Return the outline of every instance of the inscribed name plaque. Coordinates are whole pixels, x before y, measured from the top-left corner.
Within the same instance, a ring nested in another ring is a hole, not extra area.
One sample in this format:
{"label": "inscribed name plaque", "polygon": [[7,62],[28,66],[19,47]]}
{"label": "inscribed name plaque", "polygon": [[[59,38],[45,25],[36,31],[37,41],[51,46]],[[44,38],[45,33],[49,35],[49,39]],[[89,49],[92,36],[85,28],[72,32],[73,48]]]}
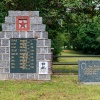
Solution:
{"label": "inscribed name plaque", "polygon": [[79,61],[78,64],[78,71],[79,73],[78,74],[79,82],[100,82],[100,61],[96,60],[98,61],[90,60],[91,61],[87,60],[89,61]]}
{"label": "inscribed name plaque", "polygon": [[13,73],[36,73],[36,40],[34,39],[30,39],[26,38],[28,39],[23,38],[25,39],[15,38],[11,38],[10,41],[10,72]]}

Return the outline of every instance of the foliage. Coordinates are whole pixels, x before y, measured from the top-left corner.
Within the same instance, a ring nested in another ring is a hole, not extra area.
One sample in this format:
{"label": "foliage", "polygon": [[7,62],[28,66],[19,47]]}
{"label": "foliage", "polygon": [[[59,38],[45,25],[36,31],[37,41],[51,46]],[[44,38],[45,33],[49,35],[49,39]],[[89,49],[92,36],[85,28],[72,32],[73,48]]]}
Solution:
{"label": "foliage", "polygon": [[[67,30],[66,33],[68,33],[67,38],[67,40],[71,47],[72,45],[73,47],[73,49],[77,50],[81,50],[86,53],[99,54],[100,54],[99,48],[100,50],[100,45],[98,41],[100,41],[99,39],[100,33],[100,22],[99,24],[100,18],[99,19],[100,15],[100,14],[99,10],[96,10],[97,3],[98,5],[100,2],[96,0],[77,0],[73,1],[69,0],[70,1],[68,5],[67,1],[68,0],[66,0],[66,4],[64,1],[64,3],[67,8],[67,16],[69,13],[69,17],[65,19],[67,20],[68,19],[67,23],[64,24]],[[68,38],[69,37],[71,38]]]}
{"label": "foliage", "polygon": [[52,46],[54,49],[54,54],[58,54],[61,52],[63,44],[65,46],[67,45],[68,48],[71,48],[72,45],[74,50],[81,50],[88,53],[90,52],[91,53],[99,54],[100,52],[99,53],[100,44],[99,46],[100,40],[100,23],[99,25],[100,17],[100,11],[98,10],[99,8],[100,1],[98,0],[58,0],[29,0],[31,1],[25,0],[2,0],[2,1],[0,4],[1,9],[0,14],[0,22],[3,22],[4,20],[4,16],[7,15],[7,11],[10,10],[36,10],[40,11],[40,16],[44,17],[43,18],[43,23],[45,23],[47,27],[47,31],[49,32],[49,37],[52,41]]}
{"label": "foliage", "polygon": [[5,0],[1,1],[4,3],[5,1],[5,4],[4,4],[7,10],[31,10],[36,11],[36,10],[40,11],[40,16],[44,17],[43,18],[43,23],[45,23],[47,27],[47,31],[49,32],[49,37],[52,41],[52,47],[55,48],[54,53],[54,54],[58,54],[60,53],[62,49],[61,48],[63,45],[63,39],[61,39],[63,31],[62,32],[61,25],[62,23],[61,22],[62,16],[63,18],[64,9],[65,9],[61,1],[59,0],[50,0],[52,1],[46,0],[29,0],[31,1],[25,0]]}

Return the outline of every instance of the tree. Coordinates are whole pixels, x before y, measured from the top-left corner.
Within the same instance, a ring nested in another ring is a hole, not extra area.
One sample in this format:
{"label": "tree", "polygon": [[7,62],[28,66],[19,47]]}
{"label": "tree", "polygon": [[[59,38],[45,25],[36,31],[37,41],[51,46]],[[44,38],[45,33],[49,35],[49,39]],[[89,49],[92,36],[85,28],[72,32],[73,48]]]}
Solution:
{"label": "tree", "polygon": [[86,53],[92,52],[90,53],[98,54],[100,53],[99,50],[100,46],[98,40],[99,42],[99,37],[97,36],[100,36],[100,25],[99,27],[100,14],[99,10],[96,9],[98,3],[99,4],[100,2],[98,1],[97,3],[97,0],[77,0],[73,1],[69,0],[69,4],[65,2],[66,3],[64,3],[67,9],[67,13],[65,14],[70,15],[66,18],[65,22],[67,22],[63,25],[66,27],[67,31],[67,32],[70,36],[69,41],[72,41],[68,43],[70,43],[70,45],[72,45],[75,50],[81,50]]}
{"label": "tree", "polygon": [[5,6],[7,10],[5,12],[7,13],[8,10],[25,10],[40,11],[40,16],[44,17],[43,18],[43,23],[45,23],[47,27],[47,31],[49,32],[49,37],[52,41],[52,46],[54,49],[54,54],[59,54],[61,51],[61,49],[63,45],[63,39],[60,38],[62,38],[62,34],[63,32],[61,28],[61,19],[63,18],[63,14],[65,11],[66,10],[64,6],[63,5],[61,0],[28,0],[30,1],[26,0],[7,0],[9,1],[4,0],[1,2],[5,3],[4,2],[6,3],[2,5],[6,5],[5,4],[7,5]]}
{"label": "tree", "polygon": [[[68,47],[72,46],[76,50],[81,50],[93,53],[99,53],[96,51],[98,51],[100,47],[99,43],[100,39],[100,28],[99,21],[96,20],[100,20],[100,13],[97,6],[98,4],[99,6],[100,2],[99,0],[60,0],[29,0],[31,1],[25,0],[2,0],[2,2],[0,3],[2,7],[1,13],[2,17],[0,17],[0,18],[3,18],[7,13],[8,10],[36,10],[40,11],[40,16],[44,17],[43,18],[43,21],[46,25],[47,26],[47,30],[49,33],[49,38],[51,38],[52,42],[52,46],[55,50],[54,49],[54,54],[58,54],[61,52],[62,48],[62,46],[66,43]],[[65,36],[66,40],[62,38]],[[1,23],[4,20],[2,19]],[[93,51],[95,50],[96,52]]]}

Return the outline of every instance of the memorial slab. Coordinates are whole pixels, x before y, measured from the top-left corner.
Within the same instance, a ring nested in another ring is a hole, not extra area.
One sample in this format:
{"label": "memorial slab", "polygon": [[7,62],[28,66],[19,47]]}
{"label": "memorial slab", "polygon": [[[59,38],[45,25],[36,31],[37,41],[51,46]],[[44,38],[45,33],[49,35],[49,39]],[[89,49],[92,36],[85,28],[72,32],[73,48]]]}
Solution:
{"label": "memorial slab", "polygon": [[8,14],[9,15],[5,17],[5,23],[2,23],[2,32],[0,32],[0,80],[12,80],[14,79],[19,80],[23,80],[27,79],[32,80],[51,80],[51,68],[50,64],[51,60],[51,39],[48,39],[48,33],[46,30],[46,25],[44,24],[42,24],[42,17],[39,17],[39,11],[9,11]]}
{"label": "memorial slab", "polygon": [[87,83],[88,82],[93,83],[100,82],[100,61],[98,60],[89,60],[87,61],[78,61],[78,78],[79,82],[82,82]]}

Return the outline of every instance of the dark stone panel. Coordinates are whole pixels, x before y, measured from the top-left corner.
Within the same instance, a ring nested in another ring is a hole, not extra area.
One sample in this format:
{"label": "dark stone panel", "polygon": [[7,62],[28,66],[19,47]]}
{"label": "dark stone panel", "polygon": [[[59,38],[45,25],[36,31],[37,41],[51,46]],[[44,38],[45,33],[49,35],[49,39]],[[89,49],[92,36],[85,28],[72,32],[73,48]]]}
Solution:
{"label": "dark stone panel", "polygon": [[78,64],[78,76],[79,82],[100,82],[100,61],[96,60],[98,61],[94,60],[90,60],[86,61],[79,61]]}

